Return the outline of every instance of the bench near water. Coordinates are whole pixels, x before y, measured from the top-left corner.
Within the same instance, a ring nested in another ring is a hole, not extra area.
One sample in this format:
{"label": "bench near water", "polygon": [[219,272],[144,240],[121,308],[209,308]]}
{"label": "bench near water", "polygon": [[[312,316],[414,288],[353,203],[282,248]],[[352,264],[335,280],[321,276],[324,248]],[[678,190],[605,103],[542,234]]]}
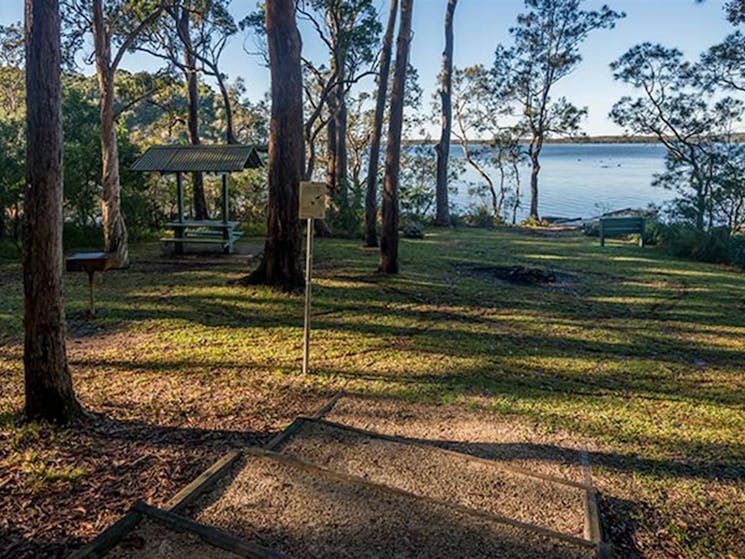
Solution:
{"label": "bench near water", "polygon": [[601,246],[605,246],[605,238],[623,236],[631,234],[639,234],[639,246],[643,248],[644,244],[645,218],[640,216],[632,216],[630,217],[601,217],[599,224],[599,233]]}

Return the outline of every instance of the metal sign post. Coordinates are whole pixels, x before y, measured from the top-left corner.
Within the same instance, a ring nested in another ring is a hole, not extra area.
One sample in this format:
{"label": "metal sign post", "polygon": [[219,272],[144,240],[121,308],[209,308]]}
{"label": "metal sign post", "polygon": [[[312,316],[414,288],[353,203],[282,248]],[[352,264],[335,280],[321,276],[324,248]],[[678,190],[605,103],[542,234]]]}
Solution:
{"label": "metal sign post", "polygon": [[312,276],[312,255],[314,219],[325,219],[325,194],[326,188],[325,183],[318,183],[301,181],[300,185],[299,208],[299,218],[307,220],[305,286],[304,338],[302,372],[306,375],[309,365],[309,349],[311,321],[311,298]]}
{"label": "metal sign post", "polygon": [[302,371],[305,375],[308,371],[311,309],[311,291],[312,269],[313,224],[314,219],[310,218],[307,221],[306,264],[305,277],[305,303],[304,326],[304,335],[303,356]]}

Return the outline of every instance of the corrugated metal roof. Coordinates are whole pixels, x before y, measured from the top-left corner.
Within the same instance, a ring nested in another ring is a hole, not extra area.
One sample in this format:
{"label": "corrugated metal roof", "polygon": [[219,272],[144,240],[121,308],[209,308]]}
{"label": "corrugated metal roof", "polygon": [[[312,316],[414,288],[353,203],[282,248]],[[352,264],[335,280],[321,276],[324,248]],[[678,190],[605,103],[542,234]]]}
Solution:
{"label": "corrugated metal roof", "polygon": [[247,168],[257,168],[263,166],[262,161],[254,146],[242,145],[203,145],[195,146],[172,145],[168,146],[154,146],[150,148],[132,165],[131,169],[135,171],[149,171],[165,173],[186,172],[237,172]]}

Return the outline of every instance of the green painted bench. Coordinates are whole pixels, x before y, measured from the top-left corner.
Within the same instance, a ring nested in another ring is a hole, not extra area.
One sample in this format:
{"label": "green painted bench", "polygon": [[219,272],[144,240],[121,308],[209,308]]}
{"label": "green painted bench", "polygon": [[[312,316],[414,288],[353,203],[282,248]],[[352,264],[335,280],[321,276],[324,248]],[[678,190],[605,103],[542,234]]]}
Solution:
{"label": "green painted bench", "polygon": [[635,234],[639,234],[639,246],[644,247],[645,218],[640,216],[633,216],[631,217],[604,217],[600,218],[599,229],[600,242],[601,246],[605,246],[605,241],[606,237],[615,237]]}

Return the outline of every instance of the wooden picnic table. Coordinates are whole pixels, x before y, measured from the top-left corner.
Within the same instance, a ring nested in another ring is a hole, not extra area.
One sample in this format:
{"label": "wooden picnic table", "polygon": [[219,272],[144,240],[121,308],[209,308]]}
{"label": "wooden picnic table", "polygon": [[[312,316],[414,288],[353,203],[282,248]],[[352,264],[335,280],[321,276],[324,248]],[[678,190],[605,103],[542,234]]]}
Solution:
{"label": "wooden picnic table", "polygon": [[174,237],[164,237],[159,240],[168,243],[174,243],[175,248],[178,253],[182,252],[184,244],[221,244],[226,255],[233,252],[235,241],[242,236],[241,232],[235,230],[239,223],[238,221],[206,220],[184,220],[165,223],[165,227],[174,231]]}

